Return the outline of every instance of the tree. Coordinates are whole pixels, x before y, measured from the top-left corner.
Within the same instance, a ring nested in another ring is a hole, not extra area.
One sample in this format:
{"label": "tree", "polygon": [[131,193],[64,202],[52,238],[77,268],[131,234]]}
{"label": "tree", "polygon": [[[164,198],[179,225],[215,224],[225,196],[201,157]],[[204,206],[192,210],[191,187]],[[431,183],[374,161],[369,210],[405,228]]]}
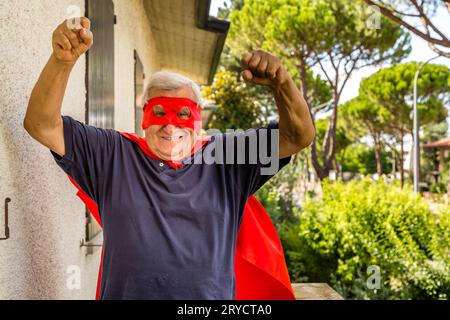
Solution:
{"label": "tree", "polygon": [[336,134],[339,101],[343,90],[348,80],[354,71],[368,65],[380,64],[386,62],[398,62],[409,53],[409,35],[398,26],[386,19],[383,20],[384,28],[379,30],[366,28],[366,12],[361,7],[349,0],[328,1],[322,0],[306,0],[302,1],[286,0],[247,0],[240,11],[233,11],[230,15],[231,26],[229,44],[237,57],[247,51],[258,47],[279,55],[287,65],[295,68],[299,77],[300,88],[310,109],[314,106],[310,88],[312,84],[307,72],[314,66],[320,66],[332,91],[332,112],[321,150],[321,161],[319,161],[316,138],[311,145],[311,160],[320,180],[327,177],[335,159],[335,154],[337,149]]}
{"label": "tree", "polygon": [[382,140],[381,138],[384,130],[392,119],[392,115],[387,108],[380,104],[375,103],[371,101],[366,97],[360,94],[359,96],[347,102],[340,107],[342,111],[343,117],[347,119],[353,123],[357,123],[361,124],[372,138],[374,144],[377,172],[380,177],[383,173],[382,152],[383,151]]}
{"label": "tree", "polygon": [[210,122],[208,125],[209,129],[213,128],[224,132],[228,129],[241,129],[245,130],[249,128],[264,125],[268,121],[267,117],[261,116],[265,113],[262,106],[258,101],[254,99],[249,86],[244,82],[238,82],[236,75],[229,71],[221,69],[216,75],[212,85],[208,86],[202,88],[202,94],[206,99],[213,100],[218,105],[218,109],[214,113]]}
{"label": "tree", "polygon": [[450,0],[429,0],[425,1],[411,0],[364,0],[365,3],[371,6],[375,6],[379,8],[380,13],[391,20],[407,29],[427,42],[431,49],[440,55],[450,58],[450,37],[445,34],[444,31],[438,28],[432,19],[437,10],[446,9],[450,14]]}
{"label": "tree", "polygon": [[234,10],[241,10],[244,5],[244,0],[229,0],[229,4],[225,1],[223,1],[223,6],[218,9],[218,12],[217,17],[222,20],[226,20],[230,18],[229,17],[230,13]]}
{"label": "tree", "polygon": [[[356,172],[365,175],[372,174],[376,173],[379,174],[378,161],[375,156],[376,151],[375,146],[369,146],[363,143],[354,143],[346,148],[346,158],[342,162],[343,171]],[[380,159],[381,160],[382,172],[388,172],[392,169],[392,165],[389,159],[389,154],[383,150],[381,150]]]}
{"label": "tree", "polygon": [[[357,141],[359,137],[355,131],[351,132],[352,127],[349,123],[344,121],[340,118],[336,131],[336,161],[334,161],[332,165],[337,177],[339,177],[343,164],[345,160],[345,154],[348,146]],[[319,145],[323,143],[327,129],[330,117],[319,119],[316,120],[316,132],[317,142]],[[317,151],[319,152],[318,156],[321,157],[320,150]]]}
{"label": "tree", "polygon": [[[411,62],[383,69],[364,79],[360,85],[360,94],[366,97],[373,103],[379,105],[388,110],[391,115],[386,123],[386,133],[392,134],[400,145],[400,169],[402,185],[404,181],[404,171],[403,167],[404,153],[404,145],[403,141],[406,134],[412,134],[412,105],[413,85],[415,73],[419,64],[415,62]],[[446,118],[447,112],[445,105],[449,100],[450,70],[445,66],[433,64],[428,64],[423,68],[418,81],[418,111],[421,125],[438,121]]]}

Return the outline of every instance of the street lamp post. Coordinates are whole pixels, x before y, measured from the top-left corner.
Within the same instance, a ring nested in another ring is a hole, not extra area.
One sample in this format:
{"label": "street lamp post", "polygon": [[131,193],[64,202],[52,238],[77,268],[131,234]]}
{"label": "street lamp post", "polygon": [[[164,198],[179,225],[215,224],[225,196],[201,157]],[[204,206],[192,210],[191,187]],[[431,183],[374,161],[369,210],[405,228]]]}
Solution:
{"label": "street lamp post", "polygon": [[419,119],[417,105],[417,83],[420,72],[426,64],[439,57],[441,57],[438,55],[422,63],[419,67],[415,74],[414,82],[413,95],[413,137],[414,149],[413,158],[414,164],[413,168],[414,184],[414,192],[419,192],[419,186],[420,158],[420,154],[419,131]]}

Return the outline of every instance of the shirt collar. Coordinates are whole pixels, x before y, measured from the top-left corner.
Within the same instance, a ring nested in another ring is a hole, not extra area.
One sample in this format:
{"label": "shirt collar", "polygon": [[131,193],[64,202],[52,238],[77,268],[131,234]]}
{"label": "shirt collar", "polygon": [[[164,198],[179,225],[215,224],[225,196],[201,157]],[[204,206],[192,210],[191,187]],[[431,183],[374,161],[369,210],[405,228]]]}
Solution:
{"label": "shirt collar", "polygon": [[142,137],[141,137],[134,133],[130,133],[118,131],[121,135],[127,138],[137,144],[141,150],[143,152],[150,157],[159,161],[162,161],[166,163],[171,167],[175,169],[181,168],[187,163],[189,159],[194,153],[205,145],[209,141],[211,137],[203,135],[199,137],[191,151],[191,152],[188,158],[183,160],[180,162],[176,162],[163,160],[153,153],[149,147],[146,140]]}

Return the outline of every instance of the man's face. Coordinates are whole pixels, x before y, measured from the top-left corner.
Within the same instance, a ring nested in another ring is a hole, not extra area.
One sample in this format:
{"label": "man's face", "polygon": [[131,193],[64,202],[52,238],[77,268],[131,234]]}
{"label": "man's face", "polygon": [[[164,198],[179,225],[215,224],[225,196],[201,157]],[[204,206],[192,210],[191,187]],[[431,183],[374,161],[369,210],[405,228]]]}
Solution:
{"label": "man's face", "polygon": [[[197,137],[193,129],[185,127],[178,127],[171,124],[166,125],[152,125],[145,129],[145,138],[148,145],[152,151],[157,156],[163,160],[170,161],[179,161],[188,156],[189,156]],[[196,97],[190,85],[176,90],[166,90],[152,89],[150,93],[149,100],[155,97],[163,96],[168,97],[187,98],[197,103]]]}

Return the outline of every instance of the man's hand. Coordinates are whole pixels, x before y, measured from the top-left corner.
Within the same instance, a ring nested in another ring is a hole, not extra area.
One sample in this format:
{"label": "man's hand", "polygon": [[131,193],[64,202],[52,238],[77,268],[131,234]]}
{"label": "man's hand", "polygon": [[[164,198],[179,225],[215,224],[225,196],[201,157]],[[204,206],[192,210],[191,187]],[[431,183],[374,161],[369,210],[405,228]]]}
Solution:
{"label": "man's hand", "polygon": [[74,65],[80,56],[89,50],[93,44],[93,35],[90,29],[90,20],[82,16],[80,19],[79,27],[72,27],[69,20],[66,20],[57,27],[53,33],[52,39],[53,55],[59,63],[60,62],[70,65]]}
{"label": "man's hand", "polygon": [[246,54],[241,58],[241,62],[245,70],[241,74],[246,81],[256,84],[274,87],[282,85],[289,79],[289,75],[285,69],[279,58],[267,52],[260,50],[255,50]]}
{"label": "man's hand", "polygon": [[313,141],[315,134],[315,130],[307,104],[295,83],[281,63],[280,59],[267,52],[256,50],[248,53],[241,58],[242,65],[246,68],[241,74],[246,81],[256,84],[269,86],[274,96],[279,113],[279,132],[280,136],[279,153],[280,159],[287,157],[296,153],[307,146]]}

